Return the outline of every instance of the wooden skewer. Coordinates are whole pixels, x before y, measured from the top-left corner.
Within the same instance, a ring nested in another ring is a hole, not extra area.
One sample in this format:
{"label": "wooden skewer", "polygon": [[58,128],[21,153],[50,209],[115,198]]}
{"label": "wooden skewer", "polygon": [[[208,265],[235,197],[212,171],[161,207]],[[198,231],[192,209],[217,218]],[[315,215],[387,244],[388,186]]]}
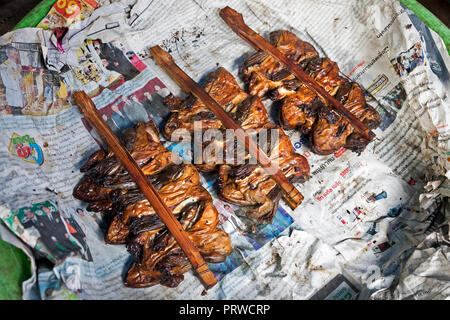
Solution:
{"label": "wooden skewer", "polygon": [[244,145],[246,149],[272,177],[282,189],[286,196],[285,198],[290,207],[294,209],[299,206],[303,199],[302,195],[292,184],[280,170],[277,166],[273,165],[268,157],[250,137],[227,113],[217,102],[208,95],[208,93],[176,65],[171,55],[158,46],[153,46],[150,50],[158,65],[169,74],[169,76],[187,93],[191,93],[197,97],[204,105],[208,107],[223,124],[227,128],[234,129],[237,139]]}
{"label": "wooden skewer", "polygon": [[207,289],[213,287],[218,281],[190,239],[187,233],[182,227],[171,211],[166,205],[133,158],[129,153],[121,144],[119,140],[99,114],[94,104],[88,95],[84,92],[80,91],[73,94],[79,108],[86,118],[104,139],[111,149],[127,170],[142,192],[148,200],[160,218],[166,226],[190,261],[194,270],[200,278]]}
{"label": "wooden skewer", "polygon": [[319,85],[295,63],[286,57],[283,53],[245,24],[242,14],[241,14],[228,6],[220,10],[219,14],[228,26],[240,37],[250,44],[254,49],[263,51],[270,55],[277,61],[283,65],[309,88],[325,101],[326,101],[338,112],[349,120],[354,128],[370,142],[376,135],[363,123],[337,100],[328,93],[324,88]]}

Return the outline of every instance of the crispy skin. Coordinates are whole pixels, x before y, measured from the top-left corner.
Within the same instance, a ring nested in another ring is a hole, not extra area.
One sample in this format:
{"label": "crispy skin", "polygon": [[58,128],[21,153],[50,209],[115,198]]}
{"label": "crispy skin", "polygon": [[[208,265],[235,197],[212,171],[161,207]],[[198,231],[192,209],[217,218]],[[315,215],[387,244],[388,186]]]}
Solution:
{"label": "crispy skin", "polygon": [[[190,265],[186,257],[181,251],[173,237],[166,231],[160,231],[157,233],[146,233],[145,236],[136,238],[141,242],[143,247],[148,249],[143,251],[140,258],[133,263],[126,277],[125,284],[132,287],[142,287],[157,283],[171,287],[177,286],[183,279],[183,273],[190,269]],[[198,202],[184,211],[180,222],[184,229],[187,230],[188,235],[207,262],[219,263],[224,261],[227,255],[231,254],[230,240],[227,234],[218,228],[218,216],[217,211],[210,200],[205,202]]]}
{"label": "crispy skin", "polygon": [[[191,268],[189,261],[177,243],[129,175],[113,154],[102,151],[93,154],[83,167],[86,173],[80,184],[74,190],[74,197],[90,203],[88,208],[113,216],[104,241],[109,244],[126,244],[128,251],[137,257],[126,275],[125,285],[131,287],[146,287],[159,284],[175,288],[183,279],[183,273]],[[138,163],[165,203],[170,208],[206,261],[214,263],[223,262],[232,250],[229,236],[218,227],[218,213],[212,202],[211,195],[200,184],[199,174],[192,164],[175,164],[172,155],[160,142],[158,132],[153,123],[148,123],[138,123],[136,127],[123,132],[124,144]]]}
{"label": "crispy skin", "polygon": [[[246,163],[242,165],[232,166],[225,164],[219,167],[219,195],[227,201],[247,207],[246,211],[246,215],[257,220],[260,223],[271,223],[277,210],[280,197],[283,196],[279,187],[266,171],[259,165]],[[272,163],[277,164],[286,177],[293,182],[302,182],[308,179],[310,172],[309,164],[304,157],[294,152],[293,148],[288,136],[279,128],[269,121],[262,129],[275,129],[277,133],[276,141],[269,141],[266,154],[267,153]]]}
{"label": "crispy skin", "polygon": [[[232,75],[223,68],[219,68],[218,70],[208,75],[203,86],[206,92],[231,115],[240,123],[244,130],[258,127],[267,121],[268,117],[265,109],[261,102],[251,97],[240,88]],[[215,129],[224,129],[223,125],[207,107],[200,101],[193,96],[189,96],[183,100],[170,95],[163,100],[165,104],[170,109],[171,115],[163,131],[163,136],[172,142],[174,131],[178,129],[186,129],[191,135],[194,131],[194,122],[198,121],[201,125],[202,130]]]}
{"label": "crispy skin", "polygon": [[[248,88],[249,92],[262,98],[269,98],[275,101],[280,101],[280,122],[285,129],[298,129],[305,134],[309,134],[313,152],[324,155],[330,154],[344,147],[359,153],[363,151],[368,141],[358,134],[346,118],[331,111],[325,102],[288,72],[283,70],[275,60],[260,50],[244,62],[241,68],[241,75]],[[366,103],[363,90],[358,85],[340,76],[337,64],[328,58],[321,58],[311,45],[301,40],[290,31],[280,30],[271,33],[270,40],[278,49],[297,64],[331,95],[335,97],[361,121],[371,129],[377,128],[381,120],[377,111]]]}
{"label": "crispy skin", "polygon": [[[203,142],[203,155],[200,163],[196,163],[197,168],[204,172],[219,172],[218,183],[220,196],[227,201],[245,207],[246,214],[260,223],[271,223],[276,213],[281,196],[281,191],[272,178],[256,163],[251,163],[249,155],[242,147],[234,148],[234,152],[226,152],[222,160],[223,151],[239,144],[234,137],[227,138],[223,125],[217,118],[203,117],[211,112],[200,101],[190,96],[184,100],[179,99],[169,95],[165,101],[172,113],[164,131],[167,139],[171,140],[173,132],[178,129],[186,129],[189,135],[194,136],[194,121],[201,121],[201,126],[204,130],[213,128],[221,130],[218,135]],[[266,145],[267,153],[272,161],[276,161],[286,176],[293,181],[303,181],[309,178],[309,166],[307,160],[302,156],[295,153],[290,141],[281,128],[269,121],[266,109],[259,98],[245,93],[238,85],[232,75],[223,68],[209,74],[203,86],[206,90],[228,113],[245,130],[251,135],[261,136],[267,132]],[[271,129],[276,133],[276,137],[269,142]]]}

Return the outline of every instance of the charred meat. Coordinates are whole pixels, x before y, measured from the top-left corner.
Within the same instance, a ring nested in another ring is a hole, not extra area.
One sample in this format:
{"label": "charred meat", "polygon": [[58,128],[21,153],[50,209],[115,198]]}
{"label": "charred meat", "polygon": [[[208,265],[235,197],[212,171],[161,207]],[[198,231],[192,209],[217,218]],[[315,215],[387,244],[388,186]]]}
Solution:
{"label": "charred meat", "polygon": [[[184,278],[183,273],[191,268],[189,261],[177,243],[127,172],[112,152],[96,151],[81,168],[86,175],[75,189],[73,194],[75,198],[88,202],[88,210],[105,213],[112,220],[104,241],[109,244],[126,244],[128,251],[137,257],[126,275],[125,285],[131,287],[146,287],[158,284],[175,288]],[[230,238],[224,231],[218,228],[218,213],[212,202],[211,194],[201,186],[199,175],[195,167],[190,164],[174,164],[175,156],[160,143],[158,131],[152,122],[144,123],[140,122],[134,128],[126,130],[123,134],[123,142],[163,200],[177,218],[198,250],[207,262],[218,263],[224,261],[231,252]]]}
{"label": "charred meat", "polygon": [[[248,216],[260,223],[268,223],[272,222],[282,195],[281,190],[275,182],[256,161],[252,162],[249,155],[243,148],[239,149],[237,140],[234,136],[228,137],[221,121],[199,100],[192,96],[182,99],[170,95],[165,99],[165,103],[171,111],[171,115],[164,129],[165,138],[174,142],[177,130],[183,129],[193,137],[196,128],[203,130],[216,129],[216,135],[210,139],[205,137],[202,142],[204,152],[201,158],[194,162],[199,170],[203,172],[218,172],[219,197],[227,201],[245,207],[245,211]],[[291,142],[283,130],[268,120],[267,111],[259,98],[248,94],[240,88],[233,76],[222,67],[208,75],[202,86],[209,94],[250,136],[254,137],[273,163],[277,164],[286,177],[292,181],[303,181],[309,178],[309,166],[307,160],[302,156],[294,152]]]}
{"label": "charred meat", "polygon": [[[347,118],[335,112],[332,108],[281,65],[265,52],[259,51],[246,60],[241,67],[240,74],[247,86],[250,94],[280,102],[280,122],[284,129],[300,129],[302,133],[309,135],[312,149],[315,153],[325,155],[333,153],[343,147],[359,153],[363,151],[369,141],[360,136],[354,129]],[[288,31],[281,30],[270,33],[270,42],[302,69],[331,95],[339,101],[362,122],[370,129],[376,129],[380,123],[380,116],[376,110],[366,103],[363,91],[359,85],[340,76],[337,64],[328,58],[321,58],[312,45],[299,39],[296,35]]]}

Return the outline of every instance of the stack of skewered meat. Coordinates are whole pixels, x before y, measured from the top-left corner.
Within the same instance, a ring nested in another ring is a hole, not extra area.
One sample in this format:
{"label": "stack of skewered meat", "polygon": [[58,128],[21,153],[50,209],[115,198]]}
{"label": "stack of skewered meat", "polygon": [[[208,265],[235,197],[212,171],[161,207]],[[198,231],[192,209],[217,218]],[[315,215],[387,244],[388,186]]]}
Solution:
{"label": "stack of skewered meat", "polygon": [[[80,170],[86,173],[79,185],[74,189],[74,198],[89,202],[88,210],[106,213],[113,217],[105,238],[108,244],[126,244],[128,251],[137,257],[126,275],[125,285],[132,287],[144,287],[159,284],[174,288],[184,279],[183,273],[190,269],[191,265],[188,259],[131,177],[111,151],[107,153],[100,149],[92,155]],[[207,262],[216,263],[223,262],[231,252],[230,239],[226,233],[218,228],[218,213],[212,202],[211,195],[200,185],[199,174],[192,164],[174,164],[175,156],[160,143],[158,131],[152,121],[145,123],[138,123],[135,128],[124,130],[122,139],[125,146],[158,192],[164,202],[178,219],[193,243]]]}
{"label": "stack of skewered meat", "polygon": [[[258,139],[260,148],[267,154],[272,163],[276,164],[287,178],[292,182],[300,182],[306,180],[309,176],[309,166],[307,160],[302,156],[294,152],[291,142],[283,130],[268,120],[268,113],[259,98],[248,94],[241,89],[231,74],[222,67],[208,76],[203,85],[206,92],[251,136]],[[280,188],[265,170],[255,162],[251,163],[248,153],[239,153],[235,147],[234,152],[226,152],[224,158],[219,158],[217,153],[212,152],[210,158],[202,157],[200,163],[194,162],[199,170],[203,172],[211,172],[218,171],[219,196],[225,200],[244,207],[246,215],[261,223],[268,223],[272,222],[282,195]],[[177,130],[184,130],[194,136],[195,121],[200,129],[204,132],[209,129],[218,129],[221,133],[219,137],[203,143],[203,149],[218,150],[228,150],[228,146],[236,146],[237,139],[233,138],[227,138],[224,125],[201,101],[191,95],[184,99],[178,98],[170,95],[163,101],[171,111],[171,115],[164,129],[163,134],[166,139],[174,142]]]}
{"label": "stack of skewered meat", "polygon": [[[244,62],[240,71],[242,78],[248,87],[248,93],[263,98],[269,98],[280,103],[280,122],[283,128],[288,129],[299,128],[302,133],[309,135],[313,152],[323,155],[331,154],[343,147],[359,153],[363,151],[369,141],[355,131],[351,123],[346,117],[335,112],[332,108],[273,58],[263,51],[258,51]],[[311,44],[301,40],[291,32],[282,30],[270,33],[270,42],[308,74],[314,80],[370,129],[376,129],[380,123],[380,116],[374,108],[366,104],[364,93],[358,84],[340,76],[337,64],[328,58],[320,58],[317,52]]]}

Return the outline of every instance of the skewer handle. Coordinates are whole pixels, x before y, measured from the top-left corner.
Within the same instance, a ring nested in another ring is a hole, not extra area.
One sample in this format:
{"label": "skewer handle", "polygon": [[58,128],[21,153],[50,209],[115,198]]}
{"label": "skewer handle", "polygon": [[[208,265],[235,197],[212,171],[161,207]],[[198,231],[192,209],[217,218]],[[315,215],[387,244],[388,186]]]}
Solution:
{"label": "skewer handle", "polygon": [[80,91],[73,94],[81,112],[91,124],[104,139],[107,144],[124,166],[157,213],[160,218],[166,226],[190,261],[194,270],[200,278],[207,290],[217,284],[217,280],[181,225],[170,210],[163,201],[154,187],[149,181],[138,165],[127,150],[121,144],[119,140],[99,114],[93,102],[85,92]]}

